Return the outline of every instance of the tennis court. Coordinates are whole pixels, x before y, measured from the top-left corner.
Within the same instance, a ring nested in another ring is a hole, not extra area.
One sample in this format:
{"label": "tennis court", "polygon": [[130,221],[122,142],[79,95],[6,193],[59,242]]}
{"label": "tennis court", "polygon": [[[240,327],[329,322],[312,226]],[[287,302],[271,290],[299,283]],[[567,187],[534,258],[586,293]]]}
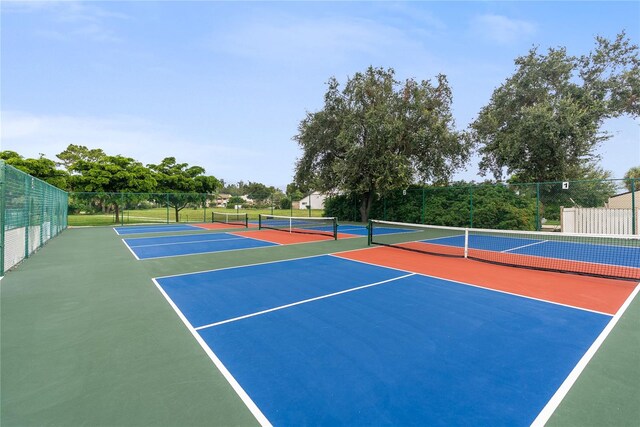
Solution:
{"label": "tennis court", "polygon": [[205,234],[193,234],[170,236],[124,239],[123,241],[135,257],[139,260],[219,252],[271,246],[278,244],[272,242],[246,237],[239,233],[207,233]]}
{"label": "tennis court", "polygon": [[[373,424],[416,425],[529,425],[535,420],[612,319],[612,313],[598,312],[587,308],[492,290],[479,286],[355,260],[359,256],[366,258],[370,250],[360,250],[353,254],[321,256],[158,278],[154,281],[186,325],[220,369],[224,370],[258,420],[276,425],[369,425]],[[630,285],[625,288],[626,299],[634,289]]]}
{"label": "tennis court", "polygon": [[[303,224],[290,221],[269,228],[234,230],[154,226],[147,229],[149,236],[129,237],[107,228],[68,230],[3,280],[3,313],[3,345],[13,351],[3,353],[3,419],[30,424],[91,425],[205,425],[533,425],[635,424],[640,341],[636,335],[640,309],[637,248],[623,239],[608,242],[523,235],[420,227],[410,224]],[[508,264],[529,267],[520,258],[537,260],[533,268],[575,263],[591,270],[573,274],[517,268]],[[29,332],[33,325],[47,324],[45,332]],[[623,274],[616,279],[583,275]],[[76,270],[63,260],[73,260]]]}
{"label": "tennis court", "polygon": [[[312,220],[309,226],[308,219],[304,224],[298,223],[295,229],[291,230],[289,222],[278,221],[261,230],[218,233],[184,234],[147,237],[139,237],[123,239],[124,243],[136,259],[140,260],[240,250],[278,245],[306,243],[318,241],[324,241],[334,236],[334,229],[339,231],[335,233],[335,237],[342,239],[367,236],[367,227],[356,225],[350,225],[338,226],[318,224]],[[157,233],[163,226],[151,227],[128,227],[124,230],[116,229],[119,234],[127,234],[142,233],[139,229],[145,229],[151,233]],[[168,226],[164,232],[194,230],[195,226],[191,228],[181,228],[173,226]],[[397,229],[390,228],[381,232],[397,233]],[[213,223],[214,226],[220,226],[224,228],[226,224]],[[202,224],[206,226],[213,224]]]}

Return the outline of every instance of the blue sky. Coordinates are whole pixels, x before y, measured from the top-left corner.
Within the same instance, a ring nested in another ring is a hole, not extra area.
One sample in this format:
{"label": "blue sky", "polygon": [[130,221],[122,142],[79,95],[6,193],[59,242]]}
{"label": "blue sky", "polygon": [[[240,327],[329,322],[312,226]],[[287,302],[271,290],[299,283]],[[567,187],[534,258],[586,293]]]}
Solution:
{"label": "blue sky", "polygon": [[[395,68],[397,78],[433,79],[439,72],[447,75],[454,94],[453,110],[457,127],[464,130],[490,98],[492,91],[516,70],[513,61],[535,45],[542,51],[549,47],[566,46],[570,54],[583,55],[593,48],[596,34],[611,38],[624,29],[635,44],[640,43],[640,2],[256,2],[1,2],[0,98],[2,150],[13,150],[30,158],[42,153],[52,159],[71,143],[129,156],[146,163],[158,163],[163,157],[174,156],[181,162],[203,166],[209,173],[228,182],[251,181],[282,187],[292,180],[295,159],[301,154],[292,138],[306,112],[321,109],[326,81],[333,75],[341,82],[370,65]],[[608,121],[605,128],[615,136],[600,147],[602,166],[620,177],[631,167],[640,165],[640,121],[624,118]],[[477,174],[478,158],[474,158],[457,179],[482,180]]]}

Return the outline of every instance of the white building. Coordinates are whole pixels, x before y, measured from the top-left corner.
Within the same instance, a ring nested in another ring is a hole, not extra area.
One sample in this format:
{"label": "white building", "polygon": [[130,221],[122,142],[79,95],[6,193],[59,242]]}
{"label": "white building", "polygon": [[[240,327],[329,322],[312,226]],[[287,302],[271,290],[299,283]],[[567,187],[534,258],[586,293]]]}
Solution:
{"label": "white building", "polygon": [[613,196],[610,197],[608,201],[605,205],[605,207],[610,208],[619,208],[632,209],[632,199],[635,198],[635,207],[638,208],[640,207],[640,190],[634,192],[634,194],[630,191]]}
{"label": "white building", "polygon": [[308,209],[309,205],[311,209],[324,209],[324,203],[327,197],[327,196],[318,192],[314,192],[299,201],[299,209]]}

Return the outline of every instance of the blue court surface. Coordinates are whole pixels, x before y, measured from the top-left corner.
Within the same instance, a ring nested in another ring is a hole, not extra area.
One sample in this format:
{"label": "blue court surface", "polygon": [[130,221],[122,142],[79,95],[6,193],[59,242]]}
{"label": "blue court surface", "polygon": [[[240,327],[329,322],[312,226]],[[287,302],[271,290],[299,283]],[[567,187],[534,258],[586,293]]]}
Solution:
{"label": "blue court surface", "polygon": [[235,234],[225,233],[202,233],[204,234],[186,235],[168,236],[141,238],[131,238],[123,240],[137,259],[146,259],[188,255],[243,249],[272,246],[278,244],[250,238]]}
{"label": "blue court surface", "polygon": [[185,224],[165,224],[163,225],[150,225],[132,226],[114,227],[115,232],[119,235],[139,234],[148,233],[161,233],[165,232],[188,231],[201,230],[203,229],[196,226]]}
{"label": "blue court surface", "polygon": [[[469,234],[469,248],[474,249],[509,253],[549,258],[612,265],[639,268],[640,252],[640,247],[631,247],[562,241],[480,235]],[[457,236],[447,237],[424,240],[425,243],[464,248],[464,235]]]}
{"label": "blue court surface", "polygon": [[214,353],[270,423],[277,425],[530,425],[611,319],[606,315],[369,264],[324,255],[313,257],[154,279],[182,315],[190,330]]}

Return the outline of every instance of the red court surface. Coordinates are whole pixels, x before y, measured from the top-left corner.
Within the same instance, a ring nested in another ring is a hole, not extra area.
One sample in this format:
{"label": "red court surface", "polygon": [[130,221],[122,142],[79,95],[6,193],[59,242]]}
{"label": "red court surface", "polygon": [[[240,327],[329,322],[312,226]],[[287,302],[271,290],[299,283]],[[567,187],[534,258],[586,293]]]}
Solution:
{"label": "red court surface", "polygon": [[[264,229],[257,231],[243,231],[230,233],[252,238],[258,240],[266,241],[279,244],[291,244],[335,240],[332,236],[317,234],[291,233],[287,231],[271,230]],[[338,239],[355,238],[359,236],[348,234],[338,233]]]}
{"label": "red court surface", "polygon": [[[201,223],[197,224],[193,225],[204,229],[214,229],[212,230],[221,229],[233,229],[244,228],[243,226],[234,224],[218,223]],[[248,224],[248,228],[257,228],[257,224],[250,224],[252,223]]]}
{"label": "red court surface", "polygon": [[345,258],[456,281],[543,300],[610,314],[615,314],[638,284],[630,281],[607,279],[502,266],[468,259],[452,258],[415,253],[386,247],[373,248],[340,253],[335,255]]}

